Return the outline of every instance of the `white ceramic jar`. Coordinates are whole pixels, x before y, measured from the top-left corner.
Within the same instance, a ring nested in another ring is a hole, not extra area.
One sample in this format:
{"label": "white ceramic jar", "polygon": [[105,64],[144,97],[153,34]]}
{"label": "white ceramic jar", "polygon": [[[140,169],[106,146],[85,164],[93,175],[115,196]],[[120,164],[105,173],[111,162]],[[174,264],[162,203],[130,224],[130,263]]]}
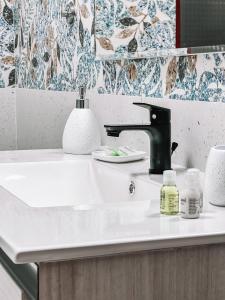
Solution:
{"label": "white ceramic jar", "polygon": [[204,196],[204,200],[209,202],[214,205],[219,206],[225,206],[225,145],[219,145],[221,146],[216,146],[211,149],[208,159],[206,168],[205,179]]}
{"label": "white ceramic jar", "polygon": [[69,154],[80,155],[90,154],[98,148],[101,144],[101,138],[99,126],[96,118],[93,112],[89,107],[89,101],[86,97],[86,86],[79,86],[79,97],[76,101],[76,107],[71,113],[68,119],[64,130],[62,143],[64,152]]}
{"label": "white ceramic jar", "polygon": [[72,112],[67,122],[64,130],[63,139],[63,149],[65,153],[77,155],[91,154],[95,150],[100,146],[101,142],[100,132],[98,123],[94,114],[90,108],[79,109],[75,108]]}

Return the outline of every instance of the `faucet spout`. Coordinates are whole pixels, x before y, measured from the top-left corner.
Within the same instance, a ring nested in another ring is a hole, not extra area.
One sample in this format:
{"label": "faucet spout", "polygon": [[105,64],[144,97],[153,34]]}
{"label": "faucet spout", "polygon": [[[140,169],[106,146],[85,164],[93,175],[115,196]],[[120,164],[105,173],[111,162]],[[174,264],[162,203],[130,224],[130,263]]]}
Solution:
{"label": "faucet spout", "polygon": [[107,125],[103,126],[106,128],[107,135],[113,137],[119,137],[120,133],[123,131],[135,131],[139,130],[144,131],[148,131],[150,126],[150,123],[148,126],[147,124],[145,125],[139,124],[141,125],[136,125],[132,124],[134,125]]}
{"label": "faucet spout", "polygon": [[118,137],[124,131],[143,131],[149,135],[150,141],[150,174],[162,174],[164,170],[171,170],[171,125],[170,118],[171,120],[170,110],[156,106],[151,105],[143,103],[133,103],[136,105],[149,109],[150,113],[150,123],[137,125],[138,124],[124,125],[105,125],[106,131],[108,136],[114,137]]}

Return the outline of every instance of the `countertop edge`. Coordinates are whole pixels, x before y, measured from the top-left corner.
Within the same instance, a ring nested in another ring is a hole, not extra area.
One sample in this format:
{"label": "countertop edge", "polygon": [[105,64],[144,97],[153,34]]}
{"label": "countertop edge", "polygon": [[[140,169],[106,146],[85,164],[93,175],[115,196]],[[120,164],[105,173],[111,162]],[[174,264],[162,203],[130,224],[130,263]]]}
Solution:
{"label": "countertop edge", "polygon": [[159,240],[146,241],[134,242],[130,242],[118,244],[114,244],[91,246],[78,247],[65,249],[54,249],[35,251],[24,251],[22,250],[17,253],[10,248],[2,246],[2,248],[8,255],[13,262],[17,264],[36,263],[44,263],[57,261],[74,260],[78,260],[99,257],[116,255],[146,251],[160,250],[165,249],[188,247],[200,246],[205,245],[220,244],[225,243],[225,233],[221,233],[219,234],[211,235],[180,238],[171,238]]}

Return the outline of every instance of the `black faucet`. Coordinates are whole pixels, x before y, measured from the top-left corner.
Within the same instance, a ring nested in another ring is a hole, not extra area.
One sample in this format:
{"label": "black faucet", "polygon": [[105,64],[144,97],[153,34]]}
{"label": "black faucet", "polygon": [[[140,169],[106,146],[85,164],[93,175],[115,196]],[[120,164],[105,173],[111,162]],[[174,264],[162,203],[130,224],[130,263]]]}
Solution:
{"label": "black faucet", "polygon": [[106,131],[108,136],[118,137],[122,131],[133,130],[140,130],[144,131],[149,135],[150,141],[150,168],[149,172],[152,174],[162,174],[164,170],[171,170],[171,113],[170,109],[165,108],[152,105],[145,103],[132,103],[135,105],[148,109],[150,113],[150,123],[141,125],[105,125]]}

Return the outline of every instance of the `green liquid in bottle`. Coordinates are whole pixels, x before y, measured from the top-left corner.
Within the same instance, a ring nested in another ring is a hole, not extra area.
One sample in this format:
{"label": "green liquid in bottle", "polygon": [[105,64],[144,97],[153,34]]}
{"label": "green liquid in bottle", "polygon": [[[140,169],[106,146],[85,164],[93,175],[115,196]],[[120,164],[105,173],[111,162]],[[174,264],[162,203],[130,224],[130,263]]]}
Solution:
{"label": "green liquid in bottle", "polygon": [[168,170],[163,172],[163,185],[161,189],[160,200],[160,213],[166,215],[175,215],[179,213],[179,194],[178,190],[176,186],[176,172],[172,170]]}
{"label": "green liquid in bottle", "polygon": [[179,213],[179,194],[178,190],[176,186],[163,186],[161,190],[160,212],[161,214],[168,215],[175,215]]}

